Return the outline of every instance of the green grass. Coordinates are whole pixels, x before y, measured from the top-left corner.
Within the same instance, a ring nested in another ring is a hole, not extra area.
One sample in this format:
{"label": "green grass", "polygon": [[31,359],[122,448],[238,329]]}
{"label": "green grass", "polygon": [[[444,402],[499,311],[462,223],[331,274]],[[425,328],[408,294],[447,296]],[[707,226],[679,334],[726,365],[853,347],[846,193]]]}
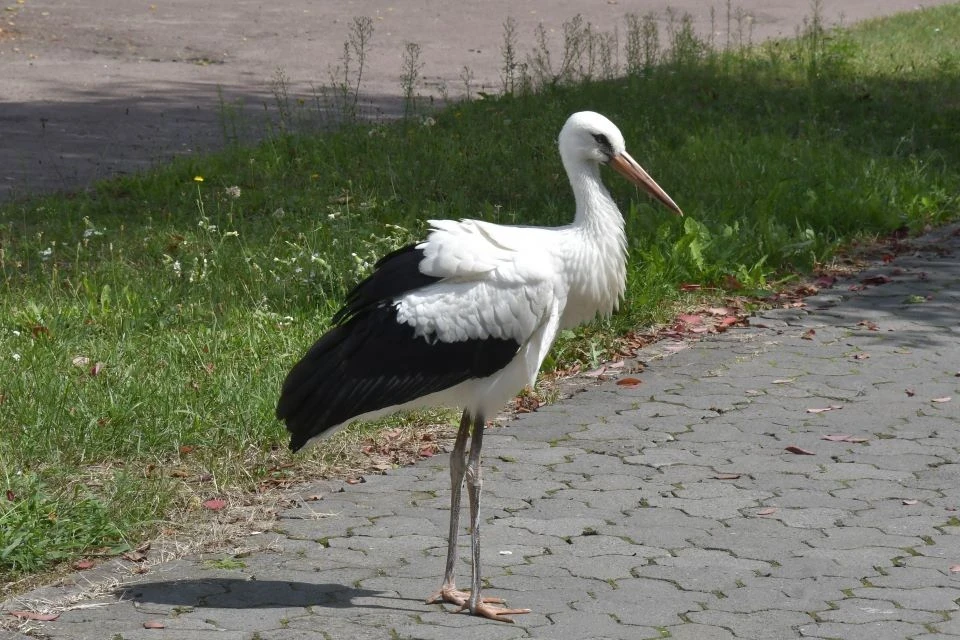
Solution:
{"label": "green grass", "polygon": [[[248,489],[276,473],[286,438],[272,411],[286,369],[324,329],[346,292],[380,255],[422,235],[428,217],[478,217],[503,223],[562,224],[572,217],[572,201],[554,143],[566,115],[581,108],[604,112],[621,127],[632,153],[683,208],[688,218],[676,219],[610,173],[605,176],[627,218],[631,259],[627,300],[615,318],[564,334],[547,364],[595,361],[617,333],[666,320],[680,298],[680,283],[720,284],[733,275],[746,289],[764,289],[774,280],[825,262],[843,244],[908,226],[913,231],[957,217],[960,177],[960,6],[946,6],[912,13],[837,33],[810,28],[800,40],[768,43],[751,51],[714,52],[691,39],[662,65],[611,81],[555,82],[544,90],[450,106],[427,121],[350,125],[326,135],[278,135],[254,148],[232,147],[219,154],[183,159],[140,176],[98,183],[90,193],[38,198],[0,205],[0,469],[10,494],[0,497],[0,580],[14,579],[78,555],[113,549],[152,533],[172,515],[196,506],[190,497],[236,487]],[[189,482],[198,473],[214,478],[209,489]]]}

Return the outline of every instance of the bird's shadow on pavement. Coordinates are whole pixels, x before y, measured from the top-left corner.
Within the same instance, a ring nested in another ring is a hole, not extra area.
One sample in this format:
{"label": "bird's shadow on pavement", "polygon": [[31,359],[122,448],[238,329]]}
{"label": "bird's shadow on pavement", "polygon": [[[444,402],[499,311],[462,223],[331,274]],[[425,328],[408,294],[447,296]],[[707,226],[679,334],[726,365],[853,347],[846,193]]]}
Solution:
{"label": "bird's shadow on pavement", "polygon": [[[255,580],[231,578],[208,578],[145,582],[123,586],[114,591],[115,596],[123,600],[132,600],[136,603],[147,603],[188,607],[233,609],[320,606],[335,608],[361,607],[383,609],[397,608],[389,605],[397,603],[397,597],[393,594],[351,587],[343,584],[269,580]],[[388,604],[380,605],[372,603],[369,599],[381,597]],[[359,598],[368,599],[362,603],[354,602]]]}

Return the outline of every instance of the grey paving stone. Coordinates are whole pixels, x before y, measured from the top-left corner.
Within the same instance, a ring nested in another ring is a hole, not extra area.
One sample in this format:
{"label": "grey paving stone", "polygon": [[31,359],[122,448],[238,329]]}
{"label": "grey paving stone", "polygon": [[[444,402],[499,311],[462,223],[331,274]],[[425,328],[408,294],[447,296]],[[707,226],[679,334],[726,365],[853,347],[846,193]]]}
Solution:
{"label": "grey paving stone", "polygon": [[895,621],[883,621],[859,624],[836,623],[832,622],[811,624],[800,627],[800,635],[804,638],[832,639],[839,638],[846,640],[895,640],[912,638],[919,634],[924,633],[925,629],[922,625]]}
{"label": "grey paving stone", "polygon": [[758,613],[736,613],[709,610],[690,613],[687,617],[693,622],[704,625],[721,627],[732,631],[735,637],[752,640],[779,640],[792,637],[801,637],[797,631],[811,620],[810,616],[804,613],[783,611],[771,612],[766,611]]}
{"label": "grey paving stone", "polygon": [[836,603],[836,608],[825,611],[818,611],[817,615],[822,621],[831,622],[841,622],[849,624],[859,624],[883,621],[898,621],[924,624],[937,622],[942,620],[941,615],[928,611],[921,611],[899,607],[893,601],[853,598],[847,598]]}

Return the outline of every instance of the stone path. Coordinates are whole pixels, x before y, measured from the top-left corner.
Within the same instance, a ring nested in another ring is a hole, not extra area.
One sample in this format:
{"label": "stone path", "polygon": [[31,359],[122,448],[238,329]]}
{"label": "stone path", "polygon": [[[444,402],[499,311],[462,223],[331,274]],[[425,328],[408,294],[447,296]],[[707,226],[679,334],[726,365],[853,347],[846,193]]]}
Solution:
{"label": "stone path", "polygon": [[[299,492],[324,496],[282,513],[275,529],[248,541],[272,549],[241,558],[233,569],[198,557],[153,566],[147,574],[34,627],[39,637],[72,640],[241,638],[246,640],[431,639],[487,640],[642,639],[706,640],[811,638],[945,640],[960,635],[960,227],[951,227],[914,243],[916,249],[806,300],[806,307],[765,312],[751,319],[751,327],[734,329],[673,353],[664,342],[640,354],[648,363],[638,387],[588,381],[574,398],[523,416],[486,435],[482,537],[487,593],[535,611],[511,625],[471,618],[422,601],[438,585],[444,562],[449,477],[444,456],[366,479],[365,484],[318,483]],[[52,586],[3,606],[8,609],[69,596],[73,588]],[[872,276],[887,276],[887,284],[861,284]],[[460,584],[468,584],[469,566],[462,563]],[[145,629],[147,621],[161,622],[165,629]]]}

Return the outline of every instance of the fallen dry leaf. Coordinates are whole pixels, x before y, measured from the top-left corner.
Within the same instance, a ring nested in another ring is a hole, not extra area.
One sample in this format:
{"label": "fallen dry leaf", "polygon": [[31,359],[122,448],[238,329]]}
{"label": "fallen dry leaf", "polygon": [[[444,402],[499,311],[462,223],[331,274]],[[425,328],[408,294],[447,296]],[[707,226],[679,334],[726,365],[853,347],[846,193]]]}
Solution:
{"label": "fallen dry leaf", "polygon": [[861,326],[871,331],[878,331],[879,327],[877,323],[872,321],[864,320],[859,322],[858,321],[858,326]]}
{"label": "fallen dry leaf", "polygon": [[87,570],[91,568],[95,565],[95,561],[88,559],[82,559],[84,560],[79,560],[73,563],[72,566],[75,570]]}
{"label": "fallen dry leaf", "polygon": [[39,621],[53,621],[59,618],[60,614],[48,613],[50,614],[45,614],[37,612],[20,610],[16,610],[14,611],[9,611],[8,615],[23,619]]}
{"label": "fallen dry leaf", "polygon": [[815,330],[811,328],[806,331],[801,335],[801,339],[808,340],[813,340],[813,336],[817,335]]}
{"label": "fallen dry leaf", "polygon": [[733,480],[741,478],[741,474],[731,473],[719,473],[714,475],[714,479],[725,480]]}
{"label": "fallen dry leaf", "polygon": [[836,442],[859,443],[867,442],[869,438],[853,436],[848,434],[830,434],[822,437],[821,439]]}
{"label": "fallen dry leaf", "polygon": [[347,484],[353,485],[357,484],[364,483],[366,482],[364,477],[360,476],[361,477],[355,477],[347,478],[346,480]]}
{"label": "fallen dry leaf", "polygon": [[908,397],[913,397],[916,393],[914,389],[912,388],[907,388],[906,387],[905,392]]}
{"label": "fallen dry leaf", "polygon": [[870,355],[867,353],[859,352],[861,353],[854,354],[853,357],[854,360],[862,360],[869,359]]}
{"label": "fallen dry leaf", "polygon": [[952,401],[952,397],[946,396],[948,397],[943,397],[931,399],[931,402],[938,403],[944,403]]}
{"label": "fallen dry leaf", "polygon": [[634,387],[642,383],[642,380],[632,377],[625,377],[617,380],[616,384],[620,386],[629,387]]}
{"label": "fallen dry leaf", "polygon": [[39,338],[43,336],[50,336],[50,331],[47,327],[40,325],[36,325],[31,328],[32,335],[35,339]]}
{"label": "fallen dry leaf", "polygon": [[960,564],[954,564],[949,567],[949,572],[954,573],[960,573]]}
{"label": "fallen dry leaf", "polygon": [[163,622],[154,620],[148,620],[143,623],[143,627],[146,629],[165,629],[165,625]]}
{"label": "fallen dry leaf", "polygon": [[217,511],[221,510],[226,507],[227,503],[226,500],[219,498],[212,499],[208,499],[201,504],[205,508],[213,511]]}
{"label": "fallen dry leaf", "polygon": [[678,320],[683,323],[687,325],[696,325],[701,324],[703,320],[702,316],[698,315],[690,314],[682,314],[678,316]]}
{"label": "fallen dry leaf", "polygon": [[815,455],[815,453],[794,445],[790,445],[786,447],[785,446],[785,450],[791,453],[799,455]]}
{"label": "fallen dry leaf", "polygon": [[139,563],[145,561],[147,558],[146,554],[135,550],[136,551],[129,551],[122,554],[121,553],[121,557],[131,562]]}
{"label": "fallen dry leaf", "polygon": [[773,514],[778,510],[774,507],[766,507],[758,511],[756,515],[761,516],[767,516]]}
{"label": "fallen dry leaf", "polygon": [[915,499],[903,499],[902,502],[903,505],[910,506],[918,504],[919,501]]}
{"label": "fallen dry leaf", "polygon": [[680,285],[680,291],[698,291],[702,288],[700,284],[686,283]]}
{"label": "fallen dry leaf", "polygon": [[791,378],[789,379],[779,379],[773,380],[772,384],[786,384],[791,383],[795,381],[795,379]]}
{"label": "fallen dry leaf", "polygon": [[806,409],[806,413],[817,414],[822,413],[830,411],[842,409],[842,405],[832,405],[822,408],[810,408]]}
{"label": "fallen dry leaf", "polygon": [[861,279],[861,283],[868,285],[881,285],[886,284],[892,281],[888,276],[884,275],[877,275]]}
{"label": "fallen dry leaf", "polygon": [[90,363],[90,359],[85,356],[78,355],[73,358],[71,362],[72,362],[73,366],[80,367],[86,367]]}
{"label": "fallen dry leaf", "polygon": [[104,362],[97,362],[90,368],[90,376],[94,377],[99,375],[103,371],[106,366]]}
{"label": "fallen dry leaf", "polygon": [[588,377],[592,377],[597,378],[601,376],[607,369],[606,365],[601,365],[601,366],[591,370],[583,373],[582,375]]}

